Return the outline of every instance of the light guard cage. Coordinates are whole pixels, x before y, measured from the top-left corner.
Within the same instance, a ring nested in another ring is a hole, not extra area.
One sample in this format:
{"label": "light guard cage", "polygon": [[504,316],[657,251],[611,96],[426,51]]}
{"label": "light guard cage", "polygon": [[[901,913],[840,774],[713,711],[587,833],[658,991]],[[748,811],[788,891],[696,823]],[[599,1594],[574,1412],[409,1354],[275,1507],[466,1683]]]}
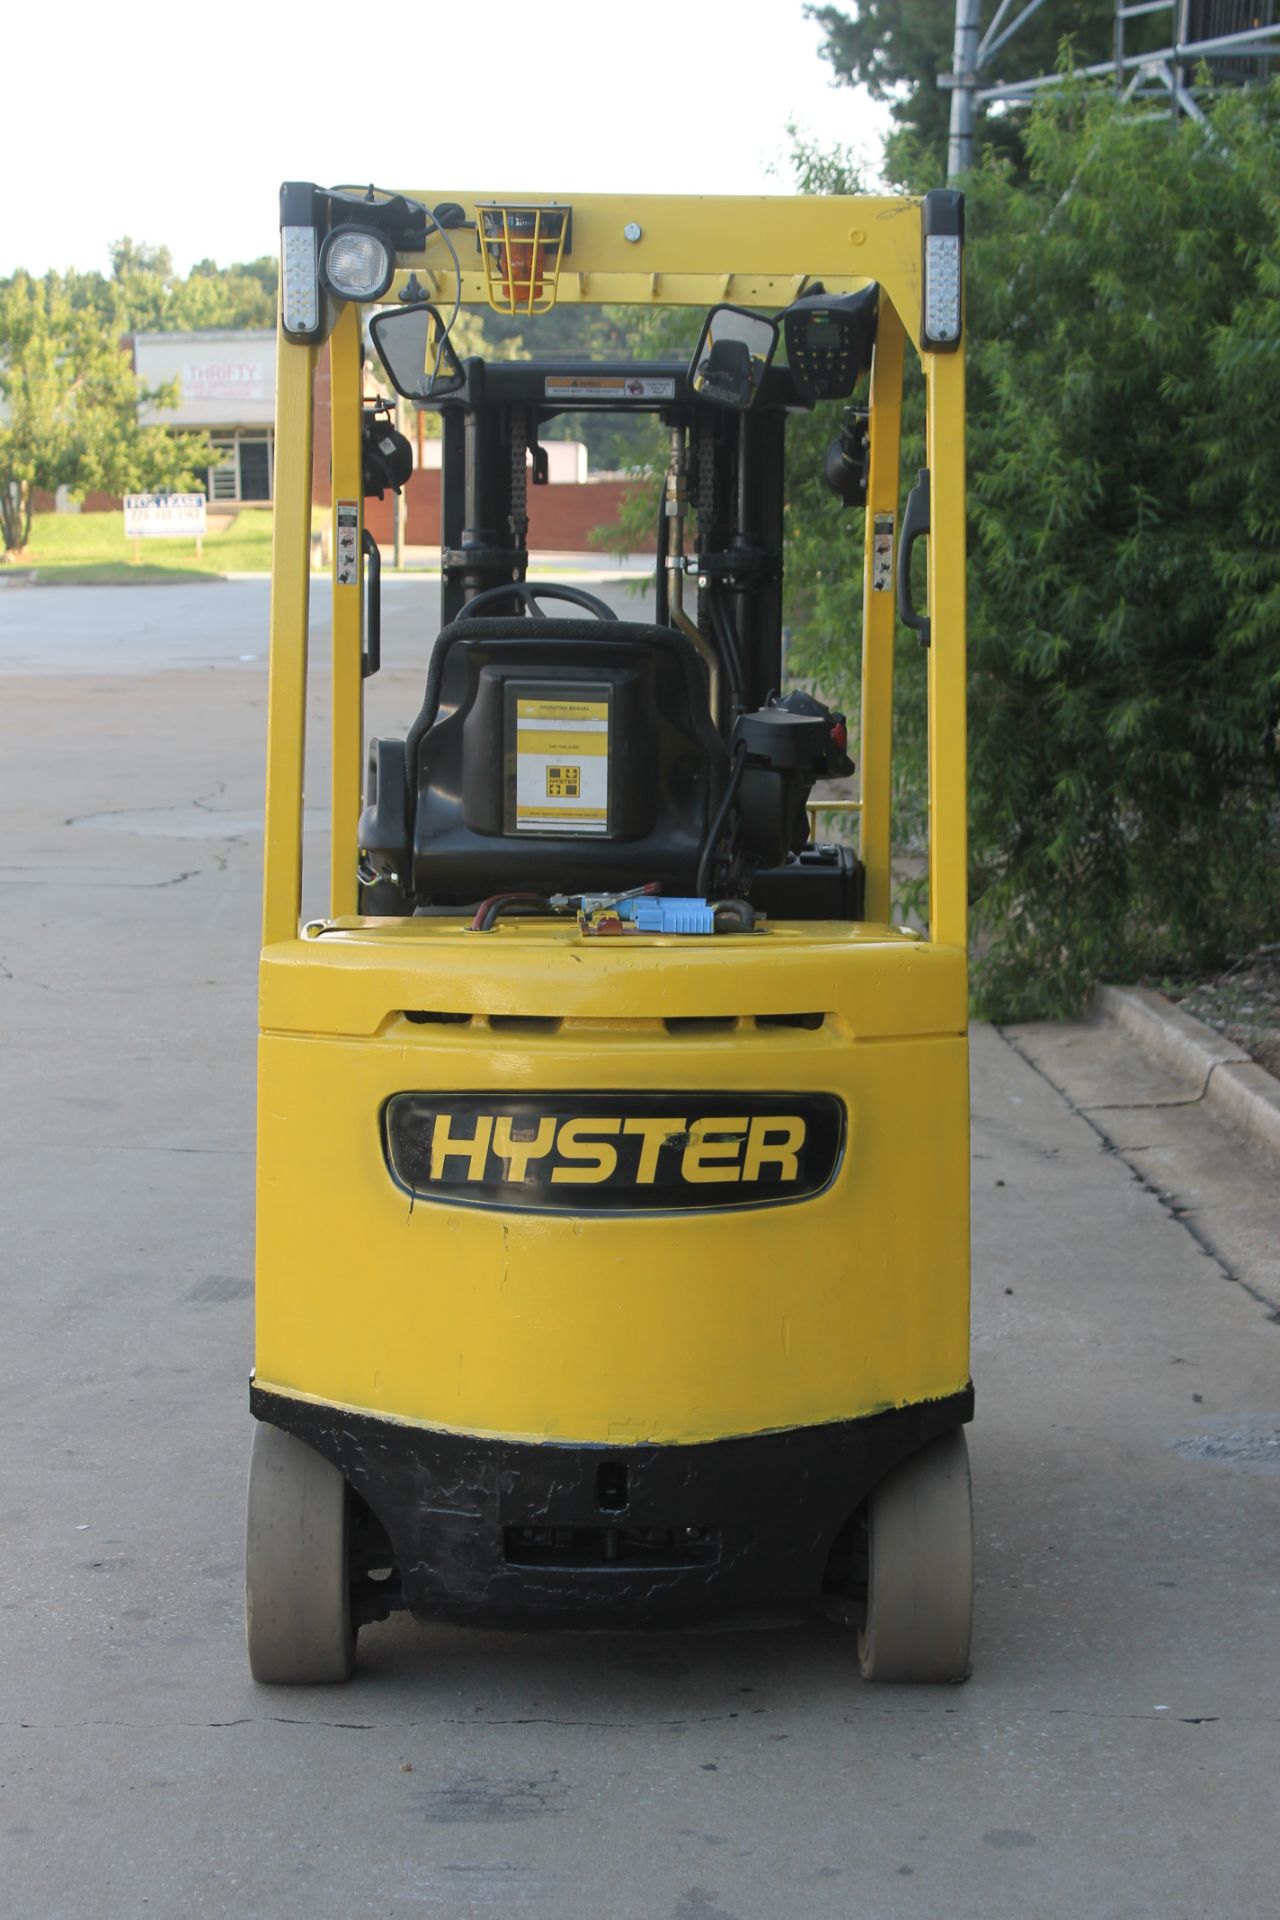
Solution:
{"label": "light guard cage", "polygon": [[482,205],[477,206],[479,243],[489,304],[496,312],[506,315],[545,313],[555,304],[561,267],[569,237],[571,213],[567,206],[507,205]]}

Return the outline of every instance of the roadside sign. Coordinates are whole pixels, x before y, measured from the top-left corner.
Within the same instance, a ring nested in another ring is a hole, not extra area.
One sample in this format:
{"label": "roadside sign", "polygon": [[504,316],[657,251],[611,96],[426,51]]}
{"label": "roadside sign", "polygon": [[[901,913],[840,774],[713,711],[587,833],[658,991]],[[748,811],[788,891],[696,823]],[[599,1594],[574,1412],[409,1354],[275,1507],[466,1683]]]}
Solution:
{"label": "roadside sign", "polygon": [[140,540],[144,538],[195,538],[197,559],[202,558],[203,539],[206,529],[206,498],[204,494],[153,493],[124,496],[124,535],[133,542],[132,563],[139,564],[141,559]]}
{"label": "roadside sign", "polygon": [[131,495],[124,498],[125,534],[127,538],[202,538],[205,533],[206,498],[203,494],[156,493]]}

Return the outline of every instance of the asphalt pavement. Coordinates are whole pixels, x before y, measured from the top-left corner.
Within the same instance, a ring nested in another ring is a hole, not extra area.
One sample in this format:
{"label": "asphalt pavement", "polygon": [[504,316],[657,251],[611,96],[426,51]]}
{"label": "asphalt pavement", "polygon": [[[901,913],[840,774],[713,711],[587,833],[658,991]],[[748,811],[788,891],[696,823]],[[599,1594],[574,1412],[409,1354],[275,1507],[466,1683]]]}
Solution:
{"label": "asphalt pavement", "polygon": [[[1280,1665],[1276,1658],[1280,1473],[1280,1317],[1134,1156],[1174,1137],[1137,1125],[1123,1042],[1090,1031],[1117,1081],[1093,1102],[1129,1116],[1122,1139],[1065,1084],[1070,1029],[974,1032],[974,1475],[979,1588],[973,1678],[961,1688],[871,1688],[859,1681],[850,1640],[834,1627],[795,1625],[729,1633],[517,1635],[389,1622],[362,1635],[359,1677],[340,1691],[256,1689],[243,1659],[241,1557],[251,1349],[253,1077],[266,588],[236,583],[212,587],[0,590],[2,1132],[0,1366],[0,1863],[4,1910],[27,1920],[242,1917],[618,1920],[1210,1920],[1280,1913]],[[435,606],[426,581],[388,592],[388,669],[370,691],[370,726],[403,727],[417,707]],[[1269,1174],[1216,1132],[1220,1163],[1199,1163],[1219,1202]],[[315,774],[307,859],[323,867],[323,783]],[[317,595],[315,641],[324,659],[324,594]]]}

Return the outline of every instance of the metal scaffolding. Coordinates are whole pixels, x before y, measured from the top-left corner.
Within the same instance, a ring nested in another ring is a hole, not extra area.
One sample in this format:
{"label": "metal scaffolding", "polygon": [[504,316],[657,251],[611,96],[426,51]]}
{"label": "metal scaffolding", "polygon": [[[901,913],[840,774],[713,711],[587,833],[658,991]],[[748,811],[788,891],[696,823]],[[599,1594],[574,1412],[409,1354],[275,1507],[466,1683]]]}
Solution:
{"label": "metal scaffolding", "polygon": [[[1280,53],[1280,23],[1277,19],[1277,0],[1116,0],[1112,58],[1073,70],[1078,77],[1111,78],[1121,98],[1156,98],[1173,114],[1204,120],[1197,98],[1197,69],[1207,64],[1215,84],[1240,83],[1265,76]],[[1028,103],[1041,90],[1062,84],[1068,76],[1059,72],[982,84],[993,58],[1045,4],[1045,0],[1027,0],[1015,11],[1015,0],[999,0],[985,33],[979,38],[980,0],[956,0],[952,72],[939,76],[939,85],[952,91],[947,177],[954,179],[972,164],[974,119],[979,105]],[[1127,48],[1128,24],[1135,19],[1161,13],[1174,15],[1169,45],[1135,54]]]}

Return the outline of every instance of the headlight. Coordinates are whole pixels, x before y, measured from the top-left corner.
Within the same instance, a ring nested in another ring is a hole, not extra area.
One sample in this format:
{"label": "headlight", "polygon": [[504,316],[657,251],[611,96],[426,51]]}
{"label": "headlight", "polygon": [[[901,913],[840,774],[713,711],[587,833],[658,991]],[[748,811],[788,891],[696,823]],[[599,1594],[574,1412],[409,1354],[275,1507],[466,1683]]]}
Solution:
{"label": "headlight", "polygon": [[326,238],[320,256],[320,272],[326,284],[334,294],[345,300],[362,302],[379,299],[390,286],[395,270],[394,253],[388,241],[378,232],[355,226],[335,228]]}

